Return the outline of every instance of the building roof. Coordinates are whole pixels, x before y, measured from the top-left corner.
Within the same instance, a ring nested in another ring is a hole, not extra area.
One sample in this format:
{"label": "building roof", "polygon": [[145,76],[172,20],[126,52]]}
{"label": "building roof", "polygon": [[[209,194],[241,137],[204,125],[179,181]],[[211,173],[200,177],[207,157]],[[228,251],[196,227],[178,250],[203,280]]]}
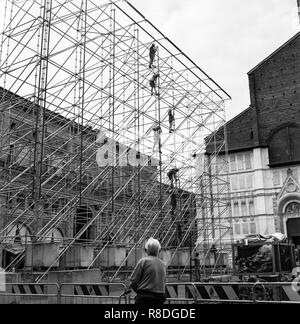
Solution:
{"label": "building roof", "polygon": [[[224,132],[224,127],[226,127],[227,131],[228,147],[229,151],[239,151],[246,150],[257,147],[265,147],[266,143],[261,137],[261,126],[258,118],[263,118],[258,113],[256,103],[252,102],[249,107],[241,112],[230,120],[226,122],[225,126],[221,127],[215,132],[216,134]],[[286,48],[294,41],[299,39],[300,33],[300,31],[296,34],[271,54],[258,64],[248,73],[249,76],[253,74],[256,70],[260,68],[275,56],[279,54],[282,50]],[[206,148],[208,154],[210,151],[210,141],[211,135],[206,138],[207,147]],[[252,89],[250,83],[250,95],[256,95],[255,93],[251,93],[256,89]]]}
{"label": "building roof", "polygon": [[258,68],[273,57],[275,55],[298,37],[300,36],[300,32],[299,32],[296,34],[281,46],[278,48],[272,53],[258,64],[248,72],[248,75],[251,74]]}
{"label": "building roof", "polygon": [[252,108],[250,105],[249,107],[245,109],[235,116],[231,118],[231,119],[226,122],[226,126],[227,126],[231,123],[232,123],[242,117]]}

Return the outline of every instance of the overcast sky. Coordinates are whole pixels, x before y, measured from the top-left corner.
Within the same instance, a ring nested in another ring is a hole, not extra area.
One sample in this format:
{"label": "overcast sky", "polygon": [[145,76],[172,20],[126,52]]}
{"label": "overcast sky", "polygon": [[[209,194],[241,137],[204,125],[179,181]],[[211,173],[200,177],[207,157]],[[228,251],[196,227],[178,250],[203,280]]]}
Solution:
{"label": "overcast sky", "polygon": [[300,30],[300,26],[297,11],[297,0],[131,0],[130,2],[138,9],[167,36],[173,41],[222,87],[232,96],[232,101],[227,103],[227,119],[230,119],[248,107],[250,103],[247,73],[260,62]]}

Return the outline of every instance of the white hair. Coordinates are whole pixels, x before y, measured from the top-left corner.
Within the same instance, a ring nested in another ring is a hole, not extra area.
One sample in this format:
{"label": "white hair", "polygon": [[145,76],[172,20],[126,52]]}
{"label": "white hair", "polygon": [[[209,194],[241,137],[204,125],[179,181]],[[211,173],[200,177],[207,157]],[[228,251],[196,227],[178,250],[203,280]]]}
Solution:
{"label": "white hair", "polygon": [[158,256],[159,253],[161,249],[161,245],[159,241],[151,237],[147,242],[146,241],[145,248],[146,250],[148,255],[154,256]]}

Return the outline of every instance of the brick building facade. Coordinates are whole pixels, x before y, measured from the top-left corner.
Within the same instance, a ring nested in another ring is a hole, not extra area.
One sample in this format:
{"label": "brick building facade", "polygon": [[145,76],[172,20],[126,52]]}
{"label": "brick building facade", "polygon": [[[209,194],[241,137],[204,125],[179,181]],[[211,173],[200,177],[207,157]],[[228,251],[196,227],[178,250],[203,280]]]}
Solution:
{"label": "brick building facade", "polygon": [[[300,245],[300,33],[298,33],[248,73],[251,103],[250,107],[234,118],[226,124],[227,129],[229,156],[230,200],[230,207],[233,218],[233,231],[234,241],[243,238],[249,234],[256,234],[267,235],[279,232],[286,234],[291,242]],[[208,142],[207,155],[210,148]],[[221,134],[224,129],[220,129]]]}

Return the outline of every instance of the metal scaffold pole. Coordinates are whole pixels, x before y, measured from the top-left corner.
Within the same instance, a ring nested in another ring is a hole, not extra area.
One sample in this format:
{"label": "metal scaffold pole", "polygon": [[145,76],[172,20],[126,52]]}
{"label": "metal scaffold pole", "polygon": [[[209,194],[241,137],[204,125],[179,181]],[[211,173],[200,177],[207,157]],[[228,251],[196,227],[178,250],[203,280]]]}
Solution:
{"label": "metal scaffold pole", "polygon": [[[112,135],[112,140],[114,144],[115,140],[115,82],[116,74],[115,76],[116,61],[115,63],[116,57],[116,20],[115,9],[111,8],[111,35],[112,39],[111,42],[112,46],[111,51],[111,58],[110,69],[111,79],[110,108],[109,116],[110,120],[109,130]],[[112,193],[111,206],[111,210],[112,218],[114,217],[115,207],[115,170],[115,156],[113,156],[112,170],[111,181],[112,185],[111,187]],[[113,154],[115,153],[113,150]]]}
{"label": "metal scaffold pole", "polygon": [[38,70],[38,75],[36,87],[36,111],[35,126],[33,134],[34,142],[34,159],[32,176],[33,174],[33,182],[32,199],[34,203],[34,217],[33,244],[37,239],[36,235],[38,231],[40,219],[42,212],[42,204],[41,200],[42,196],[41,179],[43,172],[44,145],[45,127],[45,113],[47,97],[48,75],[49,52],[51,24],[52,0],[44,0],[41,4],[41,16],[42,14],[40,48]]}

